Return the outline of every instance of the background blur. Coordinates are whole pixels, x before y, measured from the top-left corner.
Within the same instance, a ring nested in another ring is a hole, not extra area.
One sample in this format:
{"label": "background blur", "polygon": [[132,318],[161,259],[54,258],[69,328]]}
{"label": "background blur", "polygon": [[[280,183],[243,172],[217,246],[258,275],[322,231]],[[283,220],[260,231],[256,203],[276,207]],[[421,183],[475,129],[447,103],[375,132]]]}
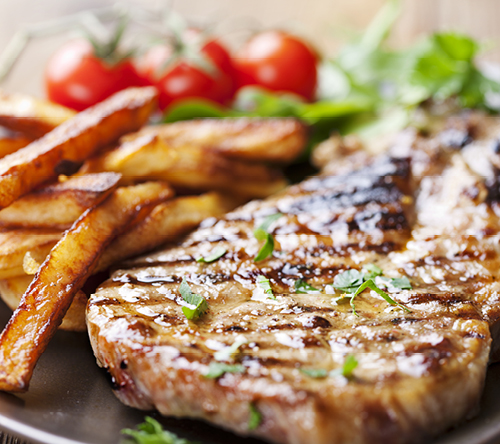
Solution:
{"label": "background blur", "polygon": [[[385,0],[172,0],[173,9],[199,24],[210,24],[219,35],[223,36],[230,46],[236,46],[254,31],[263,28],[285,28],[309,39],[324,54],[333,55],[340,45],[366,26]],[[403,11],[390,41],[396,47],[402,47],[416,40],[420,34],[435,30],[450,29],[470,34],[484,43],[487,50],[483,55],[484,59],[500,62],[500,0],[402,0]],[[0,0],[0,52],[15,32],[24,26],[50,20],[90,8],[100,8],[113,4],[114,0]],[[8,90],[41,94],[42,70],[45,62],[50,55],[69,35],[64,33],[54,37],[42,37],[33,42],[23,54],[10,76],[1,86]],[[123,4],[157,9],[167,2],[154,0],[124,0]]]}

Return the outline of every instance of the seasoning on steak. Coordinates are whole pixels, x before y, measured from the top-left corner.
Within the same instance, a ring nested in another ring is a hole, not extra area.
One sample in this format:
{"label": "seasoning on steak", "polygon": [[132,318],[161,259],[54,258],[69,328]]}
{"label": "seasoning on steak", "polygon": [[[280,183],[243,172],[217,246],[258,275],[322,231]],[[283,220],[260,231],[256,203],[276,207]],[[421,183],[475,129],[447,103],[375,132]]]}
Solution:
{"label": "seasoning on steak", "polygon": [[[482,390],[488,359],[497,359],[500,301],[498,232],[500,211],[498,178],[499,154],[492,147],[500,134],[499,122],[472,114],[452,118],[445,130],[427,138],[409,129],[386,157],[367,157],[357,169],[337,176],[325,175],[312,178],[267,200],[251,202],[221,219],[209,219],[179,245],[136,260],[114,274],[90,299],[87,322],[97,361],[112,374],[116,394],[125,404],[142,409],[156,408],[165,415],[201,418],[243,435],[254,435],[272,442],[292,444],[391,443],[423,442],[474,414]],[[414,289],[390,294],[410,312],[389,304],[374,292],[366,291],[355,298],[357,317],[349,304],[332,292],[334,277],[348,269],[361,270],[365,264],[376,264],[389,277],[408,277]],[[205,377],[216,353],[238,341],[242,344],[233,362],[244,365],[244,372],[226,373],[214,380]],[[252,232],[268,215],[278,212],[284,214],[270,227],[276,243],[272,256],[263,262],[253,262],[261,245]],[[184,277],[193,292],[206,297],[209,311],[195,321],[188,321],[183,313],[179,286]],[[359,362],[350,379],[333,375],[323,378],[313,378],[300,369],[339,370],[350,354]],[[196,259],[210,254],[218,246],[228,251],[214,263],[198,263]],[[295,283],[300,278],[322,293],[296,294]],[[262,422],[249,431],[250,406],[262,414]],[[444,131],[468,129],[460,144]],[[258,283],[262,276],[270,281],[275,300]]]}

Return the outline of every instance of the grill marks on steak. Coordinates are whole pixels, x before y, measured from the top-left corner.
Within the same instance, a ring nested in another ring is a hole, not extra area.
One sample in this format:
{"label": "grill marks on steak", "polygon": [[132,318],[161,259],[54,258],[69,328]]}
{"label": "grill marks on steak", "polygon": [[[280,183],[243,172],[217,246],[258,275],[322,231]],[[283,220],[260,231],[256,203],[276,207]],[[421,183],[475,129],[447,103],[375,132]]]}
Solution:
{"label": "grill marks on steak", "polygon": [[[450,427],[474,410],[480,395],[490,350],[491,334],[497,335],[500,301],[498,254],[498,210],[486,191],[486,171],[475,158],[480,151],[491,150],[488,144],[498,129],[471,116],[449,123],[474,127],[468,132],[470,139],[462,148],[443,144],[441,137],[405,136],[406,150],[400,145],[397,153],[405,158],[385,157],[368,162],[356,171],[341,176],[313,178],[265,201],[252,202],[219,220],[208,220],[180,245],[130,263],[127,270],[119,270],[90,298],[88,324],[93,347],[99,362],[111,372],[117,385],[116,395],[127,404],[146,409],[154,407],[169,415],[199,417],[242,434],[248,434],[249,404],[253,403],[263,415],[263,422],[252,434],[280,443],[417,443]],[[408,275],[414,288],[391,296],[411,309],[410,313],[391,306],[368,290],[356,298],[357,318],[349,305],[327,294],[294,294],[295,279],[303,279],[316,288],[324,289],[338,273],[349,268],[361,269],[364,263],[377,263],[388,276]],[[245,374],[227,374],[214,381],[203,377],[217,349],[230,345],[243,336],[247,341],[237,359],[247,368]],[[197,323],[189,322],[182,314],[178,286],[185,276],[193,291],[206,297],[211,308]],[[272,227],[277,246],[271,258],[256,265],[253,260],[261,245],[251,234],[267,215],[280,211],[283,215]],[[313,379],[300,372],[300,368],[339,369],[347,354],[354,354],[360,363],[351,382],[339,377]],[[229,251],[213,264],[198,264],[195,259],[210,253],[218,245]],[[260,274],[270,279],[277,301],[268,299],[255,281]]]}

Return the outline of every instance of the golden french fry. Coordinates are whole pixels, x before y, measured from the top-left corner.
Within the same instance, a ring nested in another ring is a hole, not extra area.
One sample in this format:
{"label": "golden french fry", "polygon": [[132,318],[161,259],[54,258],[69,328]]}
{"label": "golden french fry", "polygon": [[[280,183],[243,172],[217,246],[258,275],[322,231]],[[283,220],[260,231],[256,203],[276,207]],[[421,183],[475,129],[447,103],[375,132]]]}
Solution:
{"label": "golden french fry", "polygon": [[119,92],[102,102],[78,114],[74,117],[60,125],[40,139],[12,154],[0,159],[0,208],[4,208],[21,196],[32,190],[37,186],[57,176],[57,167],[63,161],[80,162],[116,140],[125,133],[136,130],[146,122],[149,116],[155,110],[157,93],[155,89],[151,87],[144,88],[132,88]]}
{"label": "golden french fry", "polygon": [[0,125],[25,134],[34,139],[38,138],[49,132],[62,123],[72,118],[77,113],[70,109],[46,100],[40,99],[24,94],[17,93],[9,94],[0,90]]}
{"label": "golden french fry", "polygon": [[[296,119],[290,118],[237,118],[233,119],[209,119],[185,121],[143,128],[137,136],[149,135],[154,134],[171,146],[178,147],[191,145],[207,147],[214,151],[235,159],[256,162],[265,162],[288,163],[297,158],[304,149],[307,142],[307,131],[305,125]],[[124,141],[128,140],[126,135]]]}
{"label": "golden french fry", "polygon": [[0,158],[12,153],[26,146],[33,141],[33,139],[25,136],[20,133],[11,131],[4,128],[0,126]]}
{"label": "golden french fry", "polygon": [[179,197],[157,205],[140,223],[136,224],[115,239],[104,252],[99,262],[97,270],[104,270],[115,263],[131,257],[151,250],[163,244],[177,240],[182,235],[193,229],[205,219],[211,217],[218,217],[236,207],[240,203],[217,193],[209,193],[199,196],[193,196]]}
{"label": "golden french fry", "polygon": [[125,180],[132,182],[139,178],[144,178],[164,180],[168,182],[176,188],[199,191],[219,190],[247,198],[266,197],[284,188],[288,184],[279,170],[260,164],[251,164],[246,162],[230,159],[214,151],[203,147],[192,145],[174,147],[169,145],[165,140],[152,133],[136,137],[127,137],[125,142],[117,148],[87,162],[81,170],[80,174],[102,171],[113,171],[121,173]]}
{"label": "golden french fry", "polygon": [[[10,309],[15,310],[18,306],[22,296],[32,281],[34,276],[24,275],[21,276],[0,280],[0,297]],[[59,328],[59,329],[69,331],[86,331],[85,314],[86,304],[88,299],[86,294],[79,290],[75,296]]]}
{"label": "golden french fry", "polygon": [[4,279],[24,275],[23,263],[26,253],[30,252],[30,255],[38,262],[43,262],[50,251],[60,239],[63,233],[59,230],[39,229],[6,229],[0,232],[0,279]]}
{"label": "golden french fry", "polygon": [[120,178],[120,174],[112,173],[101,173],[89,175],[72,177],[67,180],[45,186],[27,194],[0,211],[0,226],[9,227],[43,227],[63,230],[67,228],[86,210],[101,201],[115,189]]}
{"label": "golden french fry", "polygon": [[27,390],[34,367],[63,319],[75,296],[92,272],[103,250],[134,218],[142,207],[158,203],[171,195],[171,189],[166,185],[155,181],[130,187],[118,189],[102,203],[82,215],[65,234],[52,250],[23,296],[20,303],[0,336],[0,390],[18,392]]}

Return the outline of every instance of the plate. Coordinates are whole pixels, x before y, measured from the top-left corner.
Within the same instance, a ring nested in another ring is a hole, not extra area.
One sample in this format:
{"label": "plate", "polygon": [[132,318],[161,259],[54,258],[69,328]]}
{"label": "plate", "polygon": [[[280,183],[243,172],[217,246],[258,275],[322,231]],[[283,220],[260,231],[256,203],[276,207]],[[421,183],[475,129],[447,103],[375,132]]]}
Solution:
{"label": "plate", "polygon": [[[28,393],[19,395],[0,393],[0,428],[36,444],[117,444],[123,436],[119,432],[124,428],[133,428],[144,420],[144,415],[150,415],[162,423],[166,429],[182,437],[205,444],[263,444],[260,440],[240,437],[200,421],[165,418],[154,412],[146,412],[126,407],[114,396],[106,372],[97,366],[86,334],[59,331],[40,360],[35,370]],[[490,366],[487,375],[486,384],[478,416],[441,436],[433,443],[438,444],[492,444],[500,442],[500,363]],[[0,302],[0,323],[2,327],[7,321],[11,311]]]}

